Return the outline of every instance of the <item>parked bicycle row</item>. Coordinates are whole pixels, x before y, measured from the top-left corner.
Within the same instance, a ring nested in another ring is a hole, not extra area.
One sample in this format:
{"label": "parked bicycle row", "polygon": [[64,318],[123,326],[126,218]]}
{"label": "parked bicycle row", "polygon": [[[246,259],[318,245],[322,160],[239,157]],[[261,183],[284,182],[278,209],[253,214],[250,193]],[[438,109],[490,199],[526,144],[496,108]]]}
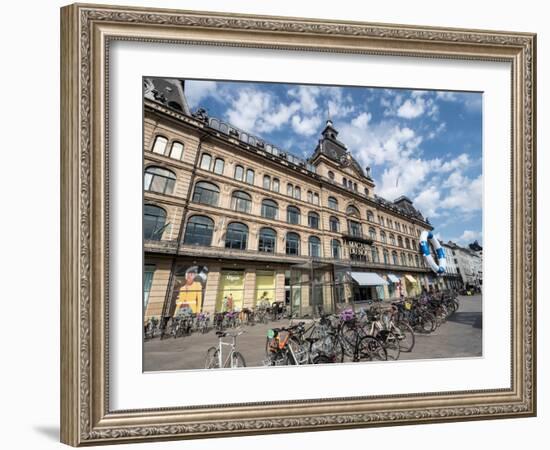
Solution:
{"label": "parked bicycle row", "polygon": [[238,311],[230,311],[218,312],[211,315],[207,312],[203,312],[196,314],[188,311],[173,317],[166,317],[162,320],[152,316],[144,325],[144,336],[146,340],[157,338],[163,339],[168,338],[177,338],[190,335],[194,333],[206,333],[213,329],[220,331],[245,325],[266,324],[271,321],[278,321],[285,318],[290,318],[287,308],[285,308],[282,302],[275,302],[270,306],[260,305],[254,308],[248,308]]}
{"label": "parked bicycle row", "polygon": [[[269,329],[266,337],[264,366],[275,366],[367,361],[382,361],[399,359],[401,352],[410,352],[414,350],[416,333],[430,334],[445,322],[459,307],[458,298],[454,292],[438,293],[395,301],[388,307],[378,304],[371,304],[356,311],[345,309],[338,314],[325,314],[320,310],[318,319],[293,323],[285,327],[277,327]],[[246,367],[245,357],[238,350],[236,338],[246,331],[241,328],[235,330],[218,330],[216,334],[218,338],[218,345],[208,349],[204,368],[237,367]],[[229,347],[227,354],[223,354],[223,347]],[[230,342],[223,341],[229,336]]]}

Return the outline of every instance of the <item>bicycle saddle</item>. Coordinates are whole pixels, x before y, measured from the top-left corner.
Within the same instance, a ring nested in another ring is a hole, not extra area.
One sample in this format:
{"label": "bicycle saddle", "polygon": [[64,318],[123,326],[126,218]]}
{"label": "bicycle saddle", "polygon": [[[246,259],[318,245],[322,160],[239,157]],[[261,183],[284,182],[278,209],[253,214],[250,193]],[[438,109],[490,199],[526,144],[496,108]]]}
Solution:
{"label": "bicycle saddle", "polygon": [[219,337],[225,337],[227,334],[227,332],[217,331],[216,330],[216,335]]}

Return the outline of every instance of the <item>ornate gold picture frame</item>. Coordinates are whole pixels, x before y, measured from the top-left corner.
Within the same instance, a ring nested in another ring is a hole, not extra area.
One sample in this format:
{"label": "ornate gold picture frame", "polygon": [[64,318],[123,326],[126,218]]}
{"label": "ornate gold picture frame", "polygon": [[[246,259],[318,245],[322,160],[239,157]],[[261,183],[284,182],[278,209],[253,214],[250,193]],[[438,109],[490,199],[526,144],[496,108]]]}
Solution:
{"label": "ornate gold picture frame", "polygon": [[[202,12],[74,4],[61,9],[61,242],[61,441],[74,446],[172,439],[186,439],[253,434],[294,432],[361,427],[534,416],[536,412],[536,122],[536,35],[528,33],[440,28]],[[109,51],[111,43],[117,40],[221,46],[428,58],[508,62],[511,66],[511,156],[512,160],[511,287],[511,384],[508,388],[382,396],[302,400],[117,411],[110,407],[109,366],[108,299],[109,275],[108,206],[109,176],[108,121]]]}

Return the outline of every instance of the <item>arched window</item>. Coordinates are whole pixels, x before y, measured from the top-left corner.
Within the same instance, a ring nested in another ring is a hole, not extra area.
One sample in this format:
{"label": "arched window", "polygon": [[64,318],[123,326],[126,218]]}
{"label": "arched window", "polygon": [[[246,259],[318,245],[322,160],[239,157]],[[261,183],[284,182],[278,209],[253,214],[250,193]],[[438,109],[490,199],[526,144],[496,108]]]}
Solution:
{"label": "arched window", "polygon": [[168,139],[163,136],[158,135],[160,136],[156,136],[153,147],[152,152],[155,153],[162,155],[165,155],[168,141]]}
{"label": "arched window", "polygon": [[210,246],[211,244],[214,228],[214,221],[208,217],[197,215],[189,218],[186,228],[184,239],[185,244],[204,246]]}
{"label": "arched window", "polygon": [[352,180],[348,180],[348,188],[351,189],[353,188],[353,184]]}
{"label": "arched window", "polygon": [[248,234],[248,227],[244,224],[237,222],[233,222],[228,225],[226,233],[225,242],[225,248],[242,250],[246,250],[247,246]]}
{"label": "arched window", "polygon": [[170,152],[170,157],[174,159],[180,160],[182,159],[184,147],[182,143],[175,141],[172,144]]}
{"label": "arched window", "polygon": [[291,206],[290,205],[287,209],[287,223],[296,225],[300,223],[300,211],[297,207]]}
{"label": "arched window", "polygon": [[152,166],[145,168],[144,185],[146,191],[149,191],[166,194],[172,194],[174,189],[176,179],[176,175],[172,172],[166,169],[164,169],[159,167]]}
{"label": "arched window", "polygon": [[291,197],[295,196],[294,195],[294,189],[292,184],[287,184],[287,195]]}
{"label": "arched window", "polygon": [[319,205],[319,195],[318,193],[314,193],[313,196],[313,202],[315,205]]}
{"label": "arched window", "polygon": [[412,248],[410,246],[410,242],[409,238],[405,238],[405,247],[408,249]]}
{"label": "arched window", "polygon": [[274,201],[270,199],[264,199],[262,202],[261,213],[262,217],[273,220],[277,219],[278,213],[278,204]]}
{"label": "arched window", "polygon": [[338,203],[337,199],[333,197],[329,197],[328,200],[328,206],[329,208],[337,211],[338,209]]}
{"label": "arched window", "polygon": [[393,251],[392,254],[392,260],[394,265],[398,265],[399,264],[398,260],[398,256],[396,251]]}
{"label": "arched window", "polygon": [[166,227],[166,211],[159,207],[152,205],[144,205],[144,214],[143,229],[144,239],[149,240],[160,240],[164,231]]}
{"label": "arched window", "polygon": [[399,247],[403,247],[403,240],[401,236],[399,234],[397,239],[398,245]]}
{"label": "arched window", "polygon": [[419,259],[418,255],[415,255],[415,266],[418,267],[419,267]]}
{"label": "arched window", "polygon": [[392,234],[389,235],[390,243],[391,245],[395,245],[396,244],[395,240],[395,236]]}
{"label": "arched window", "polygon": [[369,190],[366,186],[364,189],[364,192],[367,197],[369,194]]}
{"label": "arched window", "polygon": [[195,188],[193,194],[193,202],[215,206],[219,205],[218,204],[220,190],[217,185],[204,181],[195,183]]}
{"label": "arched window", "polygon": [[309,256],[312,257],[317,258],[321,257],[321,242],[319,238],[315,236],[310,236],[308,241],[309,247]]}
{"label": "arched window", "polygon": [[388,250],[384,249],[383,252],[384,264],[389,264],[389,254]]}
{"label": "arched window", "polygon": [[264,175],[263,180],[263,188],[269,190],[271,189],[271,177],[268,175]]}
{"label": "arched window", "polygon": [[320,222],[319,214],[318,214],[315,212],[309,212],[308,215],[308,226],[311,228],[319,229],[319,220]]}
{"label": "arched window", "polygon": [[367,220],[371,222],[374,222],[374,215],[372,211],[370,210],[368,210],[367,213]]}
{"label": "arched window", "polygon": [[414,250],[419,250],[418,246],[417,245],[415,240],[411,239],[411,249]]}
{"label": "arched window", "polygon": [[376,231],[373,227],[369,227],[369,236],[372,241],[376,240]]}
{"label": "arched window", "polygon": [[329,221],[330,231],[335,232],[339,232],[340,226],[340,224],[339,219],[334,216],[329,217]]}
{"label": "arched window", "polygon": [[381,230],[380,233],[380,241],[383,243],[387,243],[386,233],[385,232]]}
{"label": "arched window", "polygon": [[301,188],[299,186],[295,186],[294,191],[294,198],[298,200],[301,200]]}
{"label": "arched window", "polygon": [[212,156],[206,153],[203,153],[201,157],[200,167],[201,169],[209,171],[211,166],[212,160]]}
{"label": "arched window", "polygon": [[246,183],[253,185],[254,183],[255,172],[251,169],[247,169],[246,174]]}
{"label": "arched window", "polygon": [[234,178],[239,181],[243,181],[244,173],[244,169],[242,166],[238,165],[236,166],[235,167],[234,174]]}
{"label": "arched window", "polygon": [[348,220],[348,231],[351,236],[358,237],[362,237],[362,230],[361,225],[358,221]]}
{"label": "arched window", "polygon": [[245,192],[241,191],[235,191],[232,195],[231,205],[232,209],[239,212],[250,213],[252,201],[251,196]]}
{"label": "arched window", "polygon": [[307,191],[307,202],[312,203],[313,203],[313,195],[312,191]]}
{"label": "arched window", "polygon": [[272,186],[272,190],[275,192],[279,192],[280,188],[280,182],[278,178],[274,178],[273,181]]}
{"label": "arched window", "polygon": [[347,187],[347,179],[345,177],[342,179],[342,183],[344,187]]}
{"label": "arched window", "polygon": [[408,264],[409,266],[413,266],[413,259],[412,254],[408,254]]}
{"label": "arched window", "polygon": [[378,216],[379,224],[383,226],[384,226],[384,218],[382,216]]}
{"label": "arched window", "polygon": [[285,238],[286,246],[286,254],[289,255],[296,255],[296,256],[300,254],[300,239],[299,235],[295,233],[290,232],[286,234],[286,240]]}
{"label": "arched window", "polygon": [[331,250],[332,258],[337,259],[341,259],[341,245],[340,241],[336,239],[332,239],[331,242]]}
{"label": "arched window", "polygon": [[224,160],[220,158],[216,158],[214,166],[214,173],[221,175],[223,175],[224,167]]}
{"label": "arched window", "polygon": [[379,257],[378,250],[375,246],[371,247],[371,258],[372,262],[377,263],[379,262]]}
{"label": "arched window", "polygon": [[273,229],[269,228],[261,228],[260,231],[259,236],[258,251],[268,253],[275,253],[276,247],[276,233]]}
{"label": "arched window", "polygon": [[406,258],[404,253],[401,253],[400,256],[401,264],[402,266],[406,266]]}
{"label": "arched window", "polygon": [[334,180],[335,176],[333,171],[328,171],[328,176],[330,180]]}
{"label": "arched window", "polygon": [[361,218],[360,217],[360,213],[358,209],[354,206],[353,205],[349,205],[346,210],[346,214],[351,217]]}
{"label": "arched window", "polygon": [[354,191],[358,191],[358,187],[357,183],[353,183],[353,189]]}

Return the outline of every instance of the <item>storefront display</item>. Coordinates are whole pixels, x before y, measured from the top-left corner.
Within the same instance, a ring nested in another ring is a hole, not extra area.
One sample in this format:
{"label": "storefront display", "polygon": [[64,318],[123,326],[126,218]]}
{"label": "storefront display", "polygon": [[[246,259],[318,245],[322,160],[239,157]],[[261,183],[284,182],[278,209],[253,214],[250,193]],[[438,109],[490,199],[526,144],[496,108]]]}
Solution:
{"label": "storefront display", "polygon": [[177,269],[174,289],[174,293],[176,297],[174,315],[201,312],[208,273],[208,268],[205,266],[199,266],[195,265],[186,268],[182,267]]}
{"label": "storefront display", "polygon": [[243,307],[244,295],[244,270],[222,270],[221,273],[217,299],[216,304],[216,312],[235,311],[241,311]]}

